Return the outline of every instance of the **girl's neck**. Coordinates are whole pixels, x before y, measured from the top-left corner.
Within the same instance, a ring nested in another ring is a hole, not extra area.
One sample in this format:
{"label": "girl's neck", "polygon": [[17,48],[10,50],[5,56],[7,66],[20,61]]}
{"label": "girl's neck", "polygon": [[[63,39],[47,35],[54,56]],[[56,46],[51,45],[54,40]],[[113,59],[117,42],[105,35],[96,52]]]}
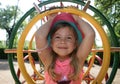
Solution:
{"label": "girl's neck", "polygon": [[61,62],[62,62],[70,58],[69,56],[61,57],[59,55],[57,59]]}

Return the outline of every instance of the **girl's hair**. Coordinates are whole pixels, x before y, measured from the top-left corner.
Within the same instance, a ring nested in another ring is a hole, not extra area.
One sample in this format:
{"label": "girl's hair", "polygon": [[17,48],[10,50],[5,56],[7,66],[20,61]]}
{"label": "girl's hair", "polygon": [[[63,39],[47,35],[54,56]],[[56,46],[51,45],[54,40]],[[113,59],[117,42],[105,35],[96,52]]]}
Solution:
{"label": "girl's hair", "polygon": [[[80,64],[78,59],[76,55],[78,47],[78,36],[76,31],[69,23],[65,22],[61,23],[60,23],[55,26],[53,30],[52,28],[52,30],[49,35],[50,35],[51,40],[55,32],[61,28],[68,27],[69,27],[70,30],[73,31],[74,36],[75,36],[76,41],[75,45],[76,43],[76,47],[73,51],[69,56],[70,56],[71,60],[70,64],[74,71],[74,73],[69,74],[68,78],[69,76],[69,79],[74,80],[76,80],[78,78],[80,71],[79,73],[80,69],[79,71],[80,67]],[[57,54],[52,50],[51,51],[52,60],[51,63],[48,68],[48,72],[50,76],[51,76],[53,80],[57,80],[55,79],[59,77],[59,76],[60,75],[54,72],[55,64],[57,58]]]}

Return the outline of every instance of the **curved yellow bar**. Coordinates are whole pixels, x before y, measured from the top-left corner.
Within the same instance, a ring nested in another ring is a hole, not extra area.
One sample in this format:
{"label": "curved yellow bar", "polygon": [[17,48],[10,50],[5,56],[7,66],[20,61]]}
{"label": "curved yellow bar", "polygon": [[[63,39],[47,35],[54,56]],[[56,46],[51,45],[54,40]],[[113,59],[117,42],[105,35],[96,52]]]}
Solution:
{"label": "curved yellow bar", "polygon": [[[94,63],[96,52],[92,52],[92,58],[91,56],[92,59],[88,67],[86,72],[84,73],[83,78],[88,74],[90,70]],[[93,45],[93,48],[95,48],[95,45]]]}
{"label": "curved yellow bar", "polygon": [[[44,78],[36,69],[34,64],[33,61],[34,60],[31,54],[31,52],[28,52],[29,58],[30,63],[36,75],[37,74],[39,78],[39,79],[43,80]],[[32,46],[32,42],[34,38],[34,35],[33,35],[31,40],[30,41],[28,49],[31,50]]]}
{"label": "curved yellow bar", "polygon": [[71,8],[64,8],[62,9],[55,9],[48,11],[45,12],[41,14],[36,15],[30,22],[26,27],[22,33],[22,34],[18,43],[18,47],[17,52],[18,62],[20,70],[23,76],[27,82],[29,84],[35,84],[35,81],[31,79],[31,78],[27,72],[25,67],[23,58],[23,54],[22,52],[25,39],[28,33],[32,27],[38,20],[42,19],[42,17],[47,16],[50,14],[60,12],[66,12],[74,14],[84,18],[90,22],[96,29],[100,35],[103,43],[104,52],[103,50],[104,53],[103,54],[104,58],[103,56],[103,63],[100,71],[98,75],[94,81],[93,80],[93,84],[101,84],[101,82],[105,76],[106,73],[108,69],[110,60],[110,46],[106,35],[104,31],[98,22],[91,16],[83,11],[77,10],[79,9]]}

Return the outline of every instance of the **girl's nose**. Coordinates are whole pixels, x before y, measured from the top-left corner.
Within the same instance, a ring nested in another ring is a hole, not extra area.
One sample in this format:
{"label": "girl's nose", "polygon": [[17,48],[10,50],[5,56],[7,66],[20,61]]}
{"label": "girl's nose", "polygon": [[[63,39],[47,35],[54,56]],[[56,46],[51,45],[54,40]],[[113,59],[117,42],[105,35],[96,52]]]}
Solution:
{"label": "girl's nose", "polygon": [[65,43],[66,41],[66,39],[65,38],[61,38],[60,43]]}

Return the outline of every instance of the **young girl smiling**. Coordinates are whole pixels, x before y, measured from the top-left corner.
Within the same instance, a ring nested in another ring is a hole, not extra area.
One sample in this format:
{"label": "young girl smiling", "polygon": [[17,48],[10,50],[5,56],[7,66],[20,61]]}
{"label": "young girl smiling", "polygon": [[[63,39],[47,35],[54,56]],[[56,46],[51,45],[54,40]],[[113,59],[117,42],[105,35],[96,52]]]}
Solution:
{"label": "young girl smiling", "polygon": [[39,51],[38,54],[45,67],[45,84],[80,84],[82,80],[82,76],[83,74],[82,69],[85,61],[91,50],[92,46],[94,42],[95,37],[95,33],[92,27],[86,22],[79,17],[75,15],[72,15],[68,13],[62,13],[58,14],[54,14],[50,16],[48,21],[43,25],[39,28],[35,35],[36,42],[36,46]]}

